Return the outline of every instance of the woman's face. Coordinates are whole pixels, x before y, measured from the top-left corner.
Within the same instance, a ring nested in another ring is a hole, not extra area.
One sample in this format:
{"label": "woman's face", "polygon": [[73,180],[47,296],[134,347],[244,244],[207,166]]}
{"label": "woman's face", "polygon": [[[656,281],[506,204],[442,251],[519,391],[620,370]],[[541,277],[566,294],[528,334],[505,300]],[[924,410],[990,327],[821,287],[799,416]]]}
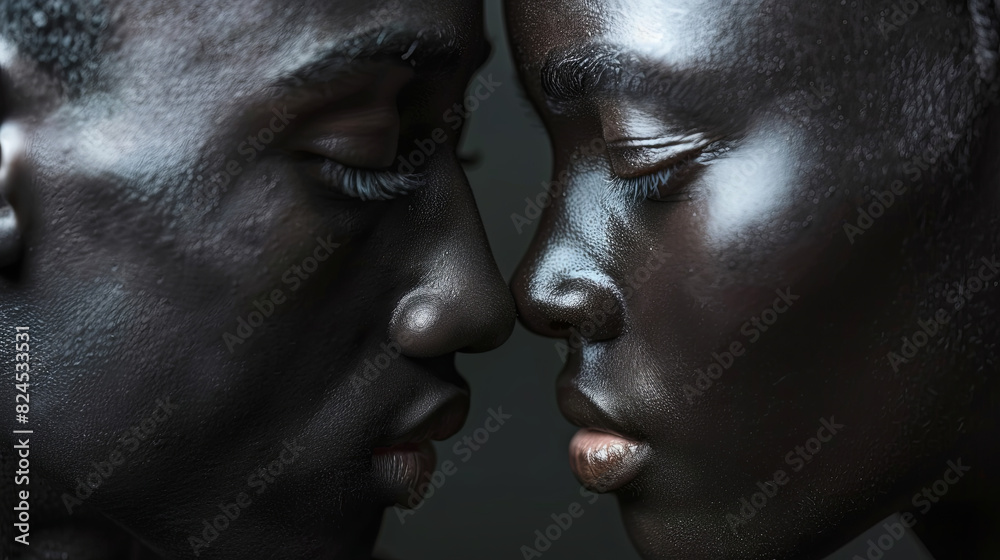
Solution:
{"label": "woman's face", "polygon": [[535,239],[512,284],[523,323],[540,334],[567,339],[567,363],[558,378],[559,405],[569,420],[583,428],[569,445],[576,477],[592,490],[617,491],[630,535],[642,554],[650,558],[812,558],[895,510],[897,496],[911,497],[909,482],[945,472],[957,439],[973,429],[977,412],[969,393],[994,359],[995,322],[978,319],[996,305],[997,251],[992,218],[997,200],[972,189],[970,152],[980,130],[980,103],[969,16],[957,2],[910,2],[915,12],[856,2],[629,0],[513,0],[507,3],[508,24],[521,76],[552,137],[556,176]]}
{"label": "woman's face", "polygon": [[[456,152],[465,86],[486,54],[479,2],[430,1],[415,11],[387,2],[339,1],[209,3],[122,0],[73,4],[95,10],[80,16],[30,11],[20,14],[39,27],[41,54],[4,42],[3,192],[25,230],[21,262],[3,272],[0,315],[31,330],[31,473],[49,482],[72,515],[102,512],[168,557],[222,558],[351,556],[370,550],[383,509],[403,497],[432,458],[429,442],[457,432],[468,410],[468,386],[454,369],[454,354],[488,350],[505,341],[514,323],[513,303],[493,260]],[[81,33],[80,21],[96,21],[102,36],[77,50],[95,58],[69,70],[44,52],[47,38]],[[64,526],[82,533],[85,525],[69,519]]]}

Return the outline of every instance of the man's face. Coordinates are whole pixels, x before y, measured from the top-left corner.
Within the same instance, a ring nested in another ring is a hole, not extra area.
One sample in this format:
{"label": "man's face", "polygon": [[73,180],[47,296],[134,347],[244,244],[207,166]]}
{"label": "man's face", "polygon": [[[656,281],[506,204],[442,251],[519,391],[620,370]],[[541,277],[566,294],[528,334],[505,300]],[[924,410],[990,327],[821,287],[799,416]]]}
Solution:
{"label": "man's face", "polygon": [[[924,457],[950,449],[970,411],[967,398],[984,352],[961,352],[961,329],[929,325],[940,308],[949,324],[960,325],[997,300],[988,292],[960,310],[954,283],[982,274],[978,289],[995,285],[993,241],[974,246],[976,228],[989,227],[967,192],[969,136],[977,130],[970,24],[958,3],[921,2],[900,21],[870,3],[767,1],[612,0],[588,2],[513,0],[506,5],[513,46],[523,80],[553,138],[556,177],[537,236],[512,285],[522,319],[535,332],[569,340],[567,365],[559,377],[560,408],[582,431],[570,445],[575,474],[591,489],[617,491],[630,535],[648,558],[805,558],[830,549],[817,541],[839,527],[858,531],[891,512],[892,485],[947,466]],[[917,359],[903,343],[924,327]],[[945,208],[963,219],[945,223]]]}
{"label": "man's face", "polygon": [[[403,497],[431,459],[428,440],[447,438],[461,426],[468,408],[468,387],[453,368],[454,352],[487,350],[501,344],[513,326],[513,304],[491,257],[456,151],[466,84],[486,53],[479,2],[430,1],[411,11],[404,3],[340,1],[208,3],[125,0],[107,4],[110,25],[96,76],[68,99],[32,60],[4,49],[10,101],[0,133],[6,170],[5,192],[26,228],[23,262],[5,272],[1,312],[5,323],[30,327],[32,359],[32,467],[62,492],[69,509],[100,511],[170,557],[323,557],[369,550],[384,507]],[[235,505],[238,515],[212,540],[212,524]],[[114,472],[98,472],[96,489],[80,485],[105,462]]]}

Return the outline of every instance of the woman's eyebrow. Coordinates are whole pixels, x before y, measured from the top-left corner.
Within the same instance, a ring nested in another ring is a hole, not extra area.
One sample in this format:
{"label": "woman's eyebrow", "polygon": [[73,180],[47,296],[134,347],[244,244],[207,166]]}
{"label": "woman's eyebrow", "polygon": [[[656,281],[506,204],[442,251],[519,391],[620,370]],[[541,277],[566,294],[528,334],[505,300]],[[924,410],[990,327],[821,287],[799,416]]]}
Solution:
{"label": "woman's eyebrow", "polygon": [[280,90],[306,87],[334,82],[356,73],[359,68],[367,64],[386,63],[412,67],[423,72],[441,72],[452,74],[465,67],[480,64],[489,52],[489,45],[484,40],[479,44],[469,44],[466,38],[454,30],[446,28],[432,28],[416,32],[404,30],[371,30],[335,43],[298,67],[285,73],[273,82],[270,88]]}
{"label": "woman's eyebrow", "polygon": [[549,100],[558,103],[564,103],[585,100],[599,93],[604,93],[624,82],[645,79],[645,74],[639,66],[641,63],[636,56],[631,55],[621,48],[602,44],[593,44],[584,46],[552,51],[548,54],[540,72],[541,88]]}
{"label": "woman's eyebrow", "polygon": [[711,90],[712,77],[708,73],[670,68],[667,63],[650,59],[621,47],[603,44],[594,44],[562,50],[555,50],[549,53],[540,69],[540,86],[550,107],[558,111],[569,105],[603,95],[620,95],[642,99],[655,96],[662,100],[686,103]]}

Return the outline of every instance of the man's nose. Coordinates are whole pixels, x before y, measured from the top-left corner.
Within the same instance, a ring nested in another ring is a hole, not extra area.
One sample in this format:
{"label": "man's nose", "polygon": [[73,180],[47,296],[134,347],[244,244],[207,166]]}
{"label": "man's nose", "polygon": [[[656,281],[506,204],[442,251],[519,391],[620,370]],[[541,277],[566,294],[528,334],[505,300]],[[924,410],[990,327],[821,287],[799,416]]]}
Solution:
{"label": "man's nose", "polygon": [[484,352],[500,346],[511,335],[516,317],[513,299],[494,261],[481,223],[474,207],[460,215],[468,216],[450,224],[454,230],[439,245],[425,249],[434,257],[429,259],[420,282],[401,298],[394,311],[389,326],[389,336],[399,343],[404,354],[413,357],[433,357],[458,352]]}

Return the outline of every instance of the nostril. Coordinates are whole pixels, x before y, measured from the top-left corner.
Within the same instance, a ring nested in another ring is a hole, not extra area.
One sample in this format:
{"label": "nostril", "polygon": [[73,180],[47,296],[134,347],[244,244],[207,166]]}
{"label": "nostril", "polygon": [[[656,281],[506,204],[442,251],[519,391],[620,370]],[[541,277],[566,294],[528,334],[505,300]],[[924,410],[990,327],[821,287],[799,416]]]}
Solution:
{"label": "nostril", "polygon": [[561,321],[554,321],[550,323],[550,330],[554,332],[563,332],[568,333],[573,325],[567,322]]}
{"label": "nostril", "polygon": [[541,335],[557,338],[568,338],[577,336],[591,340],[605,340],[616,337],[622,332],[624,311],[621,301],[620,293],[608,278],[579,277],[558,279],[550,278],[548,282],[536,277],[521,292],[519,303],[522,310],[522,322],[530,329]]}

